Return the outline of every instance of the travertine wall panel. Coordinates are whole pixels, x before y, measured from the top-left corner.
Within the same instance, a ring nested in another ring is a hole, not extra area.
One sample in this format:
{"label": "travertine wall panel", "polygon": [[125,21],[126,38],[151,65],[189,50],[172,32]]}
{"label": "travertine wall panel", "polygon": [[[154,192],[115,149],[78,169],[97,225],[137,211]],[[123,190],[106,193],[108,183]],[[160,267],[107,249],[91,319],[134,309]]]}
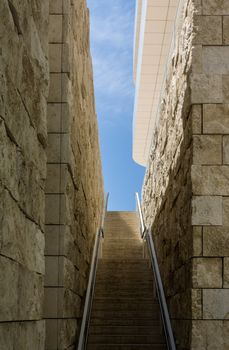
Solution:
{"label": "travertine wall panel", "polygon": [[143,206],[147,225],[152,227],[157,253],[170,311],[179,349],[209,349],[226,350],[228,346],[228,308],[229,304],[227,262],[229,253],[228,214],[229,178],[228,157],[229,111],[228,78],[229,74],[228,23],[229,10],[228,1],[212,0],[195,1],[187,0],[184,4],[184,9],[173,55],[169,68],[163,101],[155,131],[143,189]]}
{"label": "travertine wall panel", "polygon": [[0,4],[1,21],[0,26],[0,266],[0,349],[5,350],[12,349],[23,350],[32,349],[43,350],[45,333],[43,317],[44,289],[44,230],[45,198],[44,188],[46,173],[46,154],[45,149],[47,141],[46,118],[46,103],[48,92],[48,42],[46,34],[48,27],[48,2],[3,0]]}

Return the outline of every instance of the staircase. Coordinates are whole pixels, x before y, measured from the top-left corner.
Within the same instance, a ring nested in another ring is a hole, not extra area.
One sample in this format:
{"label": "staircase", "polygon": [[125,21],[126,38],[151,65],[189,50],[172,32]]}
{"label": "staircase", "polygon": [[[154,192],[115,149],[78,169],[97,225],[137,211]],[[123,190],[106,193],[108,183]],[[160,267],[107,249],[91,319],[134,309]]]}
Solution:
{"label": "staircase", "polygon": [[140,239],[138,218],[136,212],[108,212],[106,216],[105,225],[105,238],[103,246],[103,258],[99,260],[96,280],[95,291],[92,308],[87,347],[88,350],[136,350],[146,349],[159,350],[166,349],[165,340],[160,322],[160,315],[159,304],[154,298],[154,290],[152,271],[147,260],[144,260],[142,256],[142,240]]}

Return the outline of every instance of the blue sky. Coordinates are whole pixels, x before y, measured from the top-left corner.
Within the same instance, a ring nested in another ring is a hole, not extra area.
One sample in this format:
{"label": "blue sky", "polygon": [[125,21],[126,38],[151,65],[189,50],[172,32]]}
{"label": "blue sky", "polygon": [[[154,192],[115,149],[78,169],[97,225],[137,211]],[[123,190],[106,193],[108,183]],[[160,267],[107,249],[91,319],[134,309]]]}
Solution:
{"label": "blue sky", "polygon": [[132,127],[134,96],[133,75],[132,71],[133,65],[133,49],[135,6],[135,0],[86,0],[90,11],[91,33],[91,50],[93,62],[96,109],[98,118],[105,190],[110,193],[109,204],[109,210],[136,210],[134,192],[141,190],[145,169],[134,162],[132,158]]}

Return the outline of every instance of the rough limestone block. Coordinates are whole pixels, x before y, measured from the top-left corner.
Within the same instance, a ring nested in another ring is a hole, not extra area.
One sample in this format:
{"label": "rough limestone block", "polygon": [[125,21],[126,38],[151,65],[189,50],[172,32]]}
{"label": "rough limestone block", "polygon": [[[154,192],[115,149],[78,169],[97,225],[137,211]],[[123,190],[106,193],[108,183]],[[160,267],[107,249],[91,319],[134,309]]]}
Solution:
{"label": "rough limestone block", "polygon": [[[58,324],[59,340],[59,348],[62,349],[71,349],[70,346],[75,343],[76,339],[76,335],[78,334],[79,330],[78,324],[76,319],[62,319],[64,320],[60,320]],[[74,346],[73,349],[75,348]]]}
{"label": "rough limestone block", "polygon": [[196,33],[194,40],[194,44],[211,45],[221,45],[222,43],[222,18],[219,16],[195,16],[194,19],[194,24],[196,28],[194,30]]}
{"label": "rough limestone block", "polygon": [[223,164],[229,164],[229,136],[224,136],[223,139]]}
{"label": "rough limestone block", "polygon": [[[36,130],[31,123],[30,117],[27,112],[22,100],[14,84],[10,80],[7,85],[5,100],[7,107],[7,112],[4,116],[5,124],[7,127],[8,132],[12,135],[12,138],[15,142],[22,150],[25,158],[30,159],[37,167],[41,177],[45,178],[46,175],[45,170],[46,159],[45,158],[44,145],[41,141],[41,139],[46,141],[47,137],[46,132],[47,134],[46,127],[43,134],[40,134],[41,130]],[[13,164],[11,158],[11,167]],[[46,112],[44,117],[46,120]],[[1,144],[3,140],[1,140],[0,144]],[[0,135],[2,132],[0,130]],[[2,92],[2,86],[1,89]]]}
{"label": "rough limestone block", "polygon": [[61,72],[61,68],[62,50],[62,44],[49,44],[49,63],[50,71],[51,73],[56,72],[54,73],[59,73]]}
{"label": "rough limestone block", "polygon": [[192,123],[192,133],[195,134],[201,134],[202,128],[202,106],[200,105],[194,105],[193,104],[191,113]]}
{"label": "rough limestone block", "polygon": [[19,269],[18,264],[14,262],[9,259],[0,256],[0,269],[1,273],[0,286],[0,321],[15,320],[17,319],[18,292],[17,285],[18,287],[18,279]]}
{"label": "rough limestone block", "polygon": [[193,189],[193,195],[220,195],[225,196],[229,195],[229,166],[206,166],[192,165],[191,170],[191,174]]}
{"label": "rough limestone block", "polygon": [[210,226],[208,227],[204,227],[203,230],[203,255],[206,256],[229,256],[229,228],[227,227],[218,227]]}
{"label": "rough limestone block", "polygon": [[16,145],[11,141],[7,135],[5,125],[2,119],[0,117],[0,155],[1,153],[0,162],[0,177],[2,184],[6,186],[11,192],[13,194],[14,198],[18,199],[19,197],[18,189],[18,185],[17,160],[18,160],[17,151]]}
{"label": "rough limestone block", "polygon": [[225,258],[223,259],[224,263],[224,268],[223,272],[224,270],[223,283],[223,287],[225,288],[229,288],[229,258]]}
{"label": "rough limestone block", "polygon": [[224,45],[228,45],[229,43],[229,13],[228,16],[224,16],[223,19],[223,43]]}
{"label": "rough limestone block", "polygon": [[42,319],[43,315],[44,290],[44,283],[43,276],[39,274],[30,271],[25,268],[21,267],[19,269],[18,287],[17,285],[18,297],[18,318],[16,319],[23,320],[38,320]]}
{"label": "rough limestone block", "polygon": [[193,256],[198,256],[202,255],[202,227],[194,226],[193,227]]}
{"label": "rough limestone block", "polygon": [[62,43],[62,34],[63,20],[63,16],[61,15],[50,15],[49,18],[49,43]]}
{"label": "rough limestone block", "polygon": [[203,290],[203,318],[206,319],[229,319],[229,289],[207,289]]}
{"label": "rough limestone block", "polygon": [[194,135],[193,138],[193,164],[201,165],[208,164],[208,165],[213,164],[222,164],[222,137],[218,135]]}
{"label": "rough limestone block", "polygon": [[1,275],[0,286],[0,321],[4,321],[38,319],[42,318],[43,306],[43,279],[42,275],[30,271],[22,266],[11,260],[0,256]]}
{"label": "rough limestone block", "polygon": [[212,321],[202,320],[192,320],[191,343],[191,350],[226,350],[229,346],[229,321],[218,321],[210,320]]}
{"label": "rough limestone block", "polygon": [[205,46],[207,47],[203,47],[202,56],[203,54],[203,72],[206,74],[229,74],[229,46],[216,46],[210,47],[212,46]]}
{"label": "rough limestone block", "polygon": [[26,218],[23,212],[19,209],[17,204],[9,194],[7,190],[1,191],[0,187],[0,225],[1,239],[0,254],[8,257],[18,262],[29,269],[29,270],[44,274],[44,234],[39,230],[38,226],[29,219]]}
{"label": "rough limestone block", "polygon": [[3,350],[12,350],[10,349],[25,350],[33,349],[40,350],[44,350],[45,342],[45,321],[44,320],[40,321],[32,322],[34,321],[26,322],[14,322],[0,323],[0,348]]}
{"label": "rough limestone block", "polygon": [[222,225],[223,216],[222,203],[222,197],[218,196],[194,196],[192,200],[192,225]]}
{"label": "rough limestone block", "polygon": [[229,111],[229,104],[222,104],[218,105],[214,104],[208,104],[203,106],[203,132],[206,134],[228,134],[229,132],[229,117],[228,119]]}
{"label": "rough limestone block", "polygon": [[222,288],[222,259],[220,258],[196,258],[192,260],[192,280],[193,288]]}
{"label": "rough limestone block", "polygon": [[203,0],[202,4],[203,8],[203,14],[206,15],[229,15],[229,5],[228,0]]}
{"label": "rough limestone block", "polygon": [[209,75],[205,74],[197,74],[193,73],[191,76],[190,84],[191,88],[191,103],[195,104],[206,103],[222,103],[223,101],[223,95],[222,76],[214,74]]}

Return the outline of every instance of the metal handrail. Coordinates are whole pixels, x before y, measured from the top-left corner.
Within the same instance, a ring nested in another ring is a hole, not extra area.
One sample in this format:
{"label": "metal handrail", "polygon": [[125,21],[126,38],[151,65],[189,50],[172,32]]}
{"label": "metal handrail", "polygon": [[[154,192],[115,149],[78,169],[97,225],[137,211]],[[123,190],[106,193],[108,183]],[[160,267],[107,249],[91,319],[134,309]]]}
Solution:
{"label": "metal handrail", "polygon": [[100,229],[98,228],[95,236],[95,240],[92,257],[89,276],[85,302],[83,315],[79,339],[77,350],[82,350],[86,349],[88,333],[92,304],[94,294],[96,275],[98,262],[102,239],[104,236],[104,223],[107,210],[108,201],[109,193],[107,193],[105,197],[104,209],[103,210]]}
{"label": "metal handrail", "polygon": [[137,209],[139,217],[140,225],[141,231],[140,229],[141,234],[141,238],[143,238],[145,233],[145,227],[143,217],[141,206],[138,193],[135,193],[136,197]]}
{"label": "metal handrail", "polygon": [[166,300],[163,286],[161,277],[154,244],[150,229],[146,229],[144,222],[143,215],[140,202],[138,193],[136,193],[136,197],[138,212],[140,220],[141,228],[141,237],[146,241],[148,248],[152,267],[154,275],[155,282],[157,294],[159,302],[164,330],[165,335],[166,339],[167,347],[170,350],[176,350],[176,345],[172,329],[171,322]]}

